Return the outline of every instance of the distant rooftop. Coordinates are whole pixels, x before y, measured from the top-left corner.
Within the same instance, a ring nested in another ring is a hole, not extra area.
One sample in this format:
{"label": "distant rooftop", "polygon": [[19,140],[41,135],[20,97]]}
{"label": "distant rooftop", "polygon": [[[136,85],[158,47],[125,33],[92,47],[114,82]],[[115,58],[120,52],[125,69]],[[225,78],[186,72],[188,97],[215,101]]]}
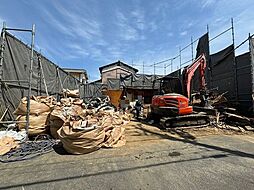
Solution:
{"label": "distant rooftop", "polygon": [[86,70],[84,69],[68,68],[61,68],[67,72],[73,72],[82,73],[86,73]]}
{"label": "distant rooftop", "polygon": [[139,70],[127,64],[122,62],[119,60],[118,61],[107,65],[105,65],[99,68],[100,72],[101,73],[103,69],[108,68],[106,67],[117,66],[123,66],[135,71],[135,72],[139,72],[137,71]]}
{"label": "distant rooftop", "polygon": [[84,69],[70,68],[61,68],[65,71],[71,73],[76,73],[85,74],[85,77],[88,79],[87,71]]}

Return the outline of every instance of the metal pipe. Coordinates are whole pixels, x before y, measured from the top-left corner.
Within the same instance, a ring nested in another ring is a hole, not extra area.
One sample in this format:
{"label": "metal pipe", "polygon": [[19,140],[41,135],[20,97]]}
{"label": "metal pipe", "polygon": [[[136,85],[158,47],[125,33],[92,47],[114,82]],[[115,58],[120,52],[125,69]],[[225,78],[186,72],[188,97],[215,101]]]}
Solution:
{"label": "metal pipe", "polygon": [[6,28],[6,30],[18,31],[23,32],[31,32],[32,34],[33,30],[25,29],[11,28]]}
{"label": "metal pipe", "polygon": [[[235,56],[234,56],[234,60],[233,58],[234,64],[233,62],[234,66],[234,75],[235,75],[234,77],[235,81],[234,79],[235,87],[235,93],[236,97],[235,97],[237,101],[239,99],[238,94],[238,85],[237,72],[238,74],[237,69],[237,64]],[[232,35],[232,39],[233,47],[235,46],[235,42],[234,31],[234,22],[232,17],[231,19],[231,23]],[[234,55],[235,55],[235,48],[233,51]]]}
{"label": "metal pipe", "polygon": [[194,59],[194,53],[193,48],[194,50],[193,45],[193,37],[191,35],[191,47],[192,59],[192,63]]}
{"label": "metal pipe", "polygon": [[[1,34],[2,42],[0,45],[0,80],[4,79],[3,78],[3,61],[4,57],[5,41],[5,32],[6,24],[7,23],[3,22],[3,26]],[[2,94],[2,82],[0,85],[0,103],[3,104],[3,100],[4,101],[2,97],[3,97]]]}
{"label": "metal pipe", "polygon": [[3,65],[4,54],[5,42],[5,32],[6,24],[7,23],[3,22],[3,26],[1,35],[2,41],[1,47],[0,52],[1,50],[0,55],[0,80],[2,80],[3,76],[3,67],[2,69]]}
{"label": "metal pipe", "polygon": [[44,85],[44,86],[46,93],[47,97],[49,95],[48,92],[48,91],[45,78],[44,74],[43,65],[41,61],[41,53],[38,59],[38,60],[40,67],[41,71],[40,69],[42,77]]}
{"label": "metal pipe", "polygon": [[[61,80],[59,71],[59,67],[55,68],[57,69],[57,75],[60,85],[61,90],[59,90],[59,92],[60,94],[62,90],[63,92],[63,84]],[[67,74],[66,78],[68,76]],[[66,79],[65,77],[64,81]]]}
{"label": "metal pipe", "polygon": [[0,82],[16,82],[25,83],[29,83],[29,81],[25,80],[0,80]]}
{"label": "metal pipe", "polygon": [[179,47],[179,56],[180,66],[180,70],[181,68],[181,47]]}
{"label": "metal pipe", "polygon": [[235,43],[234,30],[234,23],[233,18],[231,18],[231,22],[232,36],[232,41],[234,45]]}
{"label": "metal pipe", "polygon": [[155,71],[156,73],[155,68],[155,63],[154,66],[154,77],[155,75]]}
{"label": "metal pipe", "polygon": [[254,49],[252,41],[252,37],[253,35],[251,36],[249,32],[249,39],[248,37],[249,41],[249,48],[250,56],[251,70],[252,90],[252,113],[254,113],[254,101],[253,97],[254,91],[254,75],[253,77],[254,73]]}
{"label": "metal pipe", "polygon": [[30,114],[30,101],[31,91],[32,85],[31,85],[33,70],[32,71],[33,67],[33,58],[34,44],[35,30],[35,26],[33,23],[32,27],[32,31],[31,48],[30,61],[29,78],[29,88],[27,98],[27,105],[26,122],[26,133],[28,138],[28,130],[30,122],[29,116]]}
{"label": "metal pipe", "polygon": [[189,61],[185,61],[183,64],[182,62],[182,66],[190,62],[192,62],[192,60],[187,60]]}
{"label": "metal pipe", "polygon": [[0,121],[0,124],[5,124],[18,123],[26,123],[26,121]]}
{"label": "metal pipe", "polygon": [[[191,46],[191,43],[187,45],[183,48],[180,50],[182,51],[186,49],[190,46]],[[193,43],[197,42],[199,39],[198,37],[197,39],[193,41]]]}
{"label": "metal pipe", "polygon": [[212,41],[225,33],[231,30],[233,28],[231,27],[226,30],[217,35],[211,39],[210,38],[209,42]]}

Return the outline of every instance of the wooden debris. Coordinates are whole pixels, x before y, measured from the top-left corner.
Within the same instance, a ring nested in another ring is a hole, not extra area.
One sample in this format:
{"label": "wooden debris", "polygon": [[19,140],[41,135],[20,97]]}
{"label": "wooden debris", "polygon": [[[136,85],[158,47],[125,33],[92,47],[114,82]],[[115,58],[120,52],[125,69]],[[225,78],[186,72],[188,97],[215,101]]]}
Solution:
{"label": "wooden debris", "polygon": [[4,136],[6,137],[2,137],[0,140],[0,154],[1,156],[7,153],[11,150],[18,147],[19,146],[17,142],[14,141],[16,140],[12,137]]}
{"label": "wooden debris", "polygon": [[247,126],[245,125],[251,126],[251,120],[249,118],[235,114],[224,112],[223,114],[226,116],[225,121],[226,123],[238,126]]}

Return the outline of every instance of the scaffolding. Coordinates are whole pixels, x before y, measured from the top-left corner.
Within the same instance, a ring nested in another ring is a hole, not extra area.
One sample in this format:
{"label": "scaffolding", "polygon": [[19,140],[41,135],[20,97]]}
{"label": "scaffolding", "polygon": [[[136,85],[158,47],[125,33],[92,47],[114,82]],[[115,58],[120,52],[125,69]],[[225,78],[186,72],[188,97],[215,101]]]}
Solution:
{"label": "scaffolding", "polygon": [[[159,69],[163,69],[163,72],[159,72],[165,74],[163,75],[167,75],[168,71],[167,69],[170,69],[168,73],[171,73],[178,69],[182,69],[183,68],[189,64],[192,63],[195,58],[194,56],[195,52],[194,45],[198,42],[201,37],[201,36],[195,39],[194,40],[192,35],[190,38],[190,43],[184,46],[183,47],[179,46],[178,54],[176,54],[176,55],[157,62],[155,62],[151,64],[136,64],[132,62],[132,66],[138,68],[142,68],[144,74],[145,71],[144,68],[150,69],[153,68],[153,74],[155,75],[160,73],[155,71],[159,71]],[[231,18],[230,23],[230,27],[229,27],[225,29],[221,32],[210,39],[209,38],[209,42],[211,42],[215,40],[221,36],[230,32],[231,36],[232,44],[236,43],[235,42],[234,22],[233,18]],[[190,51],[189,54],[190,55],[188,59],[186,61],[183,57],[187,50]],[[206,26],[206,31],[209,35],[210,32],[209,25]],[[178,63],[175,61],[179,61]]]}
{"label": "scaffolding", "polygon": [[[33,69],[34,51],[34,46],[35,30],[35,26],[33,23],[32,28],[33,29],[27,29],[13,28],[9,28],[7,27],[5,22],[4,21],[1,35],[2,39],[1,47],[0,66],[0,75],[1,89],[4,84],[5,86],[5,82],[22,82],[20,81],[14,81],[16,80],[11,81],[7,81],[3,80],[3,63],[4,57],[5,41],[5,37],[6,31],[28,32],[31,33],[31,45],[30,60],[29,73],[29,77],[28,81],[21,81],[27,83],[28,83],[29,87],[28,92],[27,99],[26,122],[26,134],[28,138],[28,130],[30,122],[29,118],[30,112],[30,105],[31,87],[32,89],[31,82],[33,73]],[[16,123],[19,121],[2,121],[9,108],[7,107],[2,117],[1,118],[1,124],[5,124]],[[0,93],[1,98],[1,102],[3,101],[2,98],[2,97]],[[0,92],[1,93],[2,93],[2,89]]]}
{"label": "scaffolding", "polygon": [[[80,82],[57,65],[49,60],[34,49],[35,25],[32,26],[32,29],[7,28],[5,22],[3,25],[0,41],[0,86],[1,84],[0,93],[0,125],[17,124],[22,122],[16,121],[12,113],[17,107],[22,98],[26,97],[27,102],[26,113],[26,120],[21,123],[25,123],[26,132],[28,135],[30,108],[30,98],[32,95],[43,96],[41,95],[60,97],[62,94],[63,89],[68,89],[72,90],[80,88]],[[23,32],[31,33],[31,43],[29,46],[24,43],[11,34],[8,31]]]}

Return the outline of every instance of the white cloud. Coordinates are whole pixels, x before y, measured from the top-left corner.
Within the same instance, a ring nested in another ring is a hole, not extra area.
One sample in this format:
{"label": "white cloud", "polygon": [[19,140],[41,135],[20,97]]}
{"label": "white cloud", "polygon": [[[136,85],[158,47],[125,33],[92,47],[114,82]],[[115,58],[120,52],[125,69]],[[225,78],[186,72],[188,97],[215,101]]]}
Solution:
{"label": "white cloud", "polygon": [[154,22],[151,22],[148,24],[151,32],[156,31],[158,29],[158,25]]}
{"label": "white cloud", "polygon": [[131,14],[134,18],[134,23],[135,21],[136,27],[140,30],[144,30],[145,28],[145,18],[144,11],[142,9],[138,8],[137,9],[131,12]]}
{"label": "white cloud", "polygon": [[167,36],[172,37],[174,35],[173,32],[169,32],[168,34],[167,32]]}
{"label": "white cloud", "polygon": [[100,24],[96,19],[89,15],[77,14],[74,10],[70,11],[70,9],[67,9],[60,4],[62,3],[57,3],[58,2],[54,1],[55,3],[55,5],[54,3],[56,9],[62,16],[67,23],[65,27],[68,28],[71,32],[73,34],[78,37],[81,37],[90,41],[100,38],[102,34],[101,33],[101,28]]}
{"label": "white cloud", "polygon": [[187,35],[187,31],[184,31],[179,34],[182,36],[183,36]]}
{"label": "white cloud", "polygon": [[45,9],[43,9],[43,12],[46,18],[47,18],[46,21],[53,27],[60,32],[64,34],[68,35],[72,37],[76,37],[75,36],[72,31],[69,27],[66,27],[66,24],[65,24],[61,22],[53,16],[50,12]]}
{"label": "white cloud", "polygon": [[207,8],[211,6],[216,3],[216,0],[202,0],[201,3],[202,8]]}
{"label": "white cloud", "polygon": [[119,35],[122,39],[123,40],[138,40],[139,38],[139,34],[137,30],[132,26],[131,25],[128,21],[127,17],[121,12],[120,11],[116,11],[117,22],[116,24],[118,27],[120,31],[119,30]]}

